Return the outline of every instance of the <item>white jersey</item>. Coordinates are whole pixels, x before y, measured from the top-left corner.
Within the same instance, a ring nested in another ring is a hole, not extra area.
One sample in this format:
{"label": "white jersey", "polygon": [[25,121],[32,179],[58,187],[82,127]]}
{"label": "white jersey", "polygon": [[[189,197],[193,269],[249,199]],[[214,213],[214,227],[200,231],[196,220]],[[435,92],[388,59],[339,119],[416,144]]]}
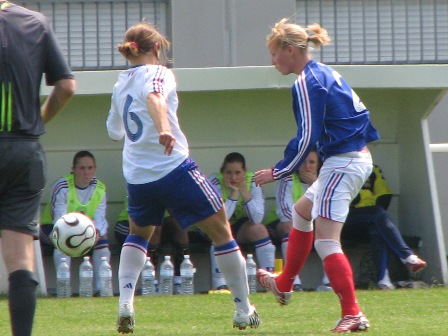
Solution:
{"label": "white jersey", "polygon": [[[63,215],[67,213],[67,208],[69,193],[69,189],[66,178],[60,178],[53,184],[51,192],[51,212],[54,219],[54,223]],[[108,224],[106,216],[107,201],[105,193],[94,214],[93,221],[96,228],[100,231],[100,236],[104,236],[108,231]],[[95,177],[86,188],[80,188],[76,187],[76,194],[78,201],[82,204],[88,204],[91,198],[96,189],[97,183],[97,179]]]}
{"label": "white jersey", "polygon": [[[176,91],[176,82],[173,72],[162,65],[141,65],[121,72],[113,89],[111,107],[107,120],[108,135],[114,140],[120,140],[125,138],[123,152],[123,172],[125,180],[131,184],[142,184],[159,180],[181,164],[189,155],[187,139],[180,128],[177,116],[178,99]],[[168,117],[172,133],[176,140],[171,156],[164,154],[165,147],[159,144],[159,134],[148,111],[147,104],[147,96],[153,92],[162,94],[166,99]]]}

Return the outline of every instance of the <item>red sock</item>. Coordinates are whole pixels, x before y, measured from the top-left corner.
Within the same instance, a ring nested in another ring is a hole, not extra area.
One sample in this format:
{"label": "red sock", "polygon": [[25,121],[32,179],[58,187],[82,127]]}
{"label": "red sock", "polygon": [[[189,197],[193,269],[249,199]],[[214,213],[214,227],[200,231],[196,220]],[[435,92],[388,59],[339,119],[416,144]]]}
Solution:
{"label": "red sock", "polygon": [[277,277],[276,281],[277,287],[280,291],[285,292],[291,291],[293,284],[294,278],[301,270],[312,248],[314,237],[314,232],[305,232],[292,228],[289,234],[289,240],[286,255],[286,261],[285,266],[281,274]]}
{"label": "red sock", "polygon": [[344,253],[335,253],[326,257],[323,261],[324,265],[324,269],[330,281],[330,283],[334,291],[340,300],[342,312],[342,317],[346,315],[356,315],[360,312],[355,293],[353,274],[351,266]]}

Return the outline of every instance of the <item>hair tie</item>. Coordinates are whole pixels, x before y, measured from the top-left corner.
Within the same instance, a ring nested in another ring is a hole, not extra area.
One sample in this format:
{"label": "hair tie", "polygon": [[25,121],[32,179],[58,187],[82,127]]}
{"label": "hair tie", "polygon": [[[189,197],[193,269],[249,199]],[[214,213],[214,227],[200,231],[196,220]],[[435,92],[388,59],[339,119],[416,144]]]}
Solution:
{"label": "hair tie", "polygon": [[135,47],[138,48],[138,44],[136,42],[132,41],[131,43],[130,41],[130,45]]}
{"label": "hair tie", "polygon": [[311,40],[309,36],[307,38],[307,42],[311,42],[309,41]]}

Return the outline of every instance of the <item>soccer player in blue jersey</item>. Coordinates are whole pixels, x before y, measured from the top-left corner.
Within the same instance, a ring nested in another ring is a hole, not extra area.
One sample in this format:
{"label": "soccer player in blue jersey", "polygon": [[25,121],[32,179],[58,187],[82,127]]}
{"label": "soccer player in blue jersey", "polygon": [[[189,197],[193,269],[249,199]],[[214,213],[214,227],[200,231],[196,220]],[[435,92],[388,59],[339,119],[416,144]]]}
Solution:
{"label": "soccer player in blue jersey", "polygon": [[133,304],[135,285],[145,262],[148,242],[155,227],[162,224],[166,209],[168,209],[183,229],[195,224],[209,236],[215,247],[216,261],[232,294],[236,309],[233,320],[234,327],[241,329],[258,327],[260,320],[256,311],[249,301],[245,259],[232,235],[220,195],[198,168],[195,162],[189,158],[189,150],[187,140],[180,128],[177,116],[178,97],[176,91],[176,82],[172,71],[160,64],[161,55],[171,45],[154,27],[144,21],[128,29],[123,42],[119,46],[119,51],[129,62],[131,67],[121,73],[113,89],[112,102],[107,122],[109,136],[116,141],[124,138],[123,159],[123,172],[127,184],[130,233],[123,245],[120,258],[119,273],[119,285],[120,295],[119,302],[118,333],[131,333],[134,329],[134,311]]}
{"label": "soccer player in blue jersey", "polygon": [[[273,292],[278,302],[284,305],[290,300],[294,276],[299,273],[307,258],[313,244],[324,265],[324,269],[330,281],[331,286],[340,300],[342,314],[332,331],[336,333],[368,330],[369,322],[360,310],[356,297],[351,266],[341,248],[340,234],[349,210],[350,204],[372,171],[372,159],[366,144],[379,139],[379,134],[370,122],[369,112],[342,76],[330,67],[312,60],[308,44],[313,43],[315,47],[328,44],[330,40],[326,30],[316,23],[304,28],[284,18],[276,24],[267,38],[267,46],[272,58],[272,63],[282,75],[294,74],[298,76],[292,87],[293,111],[298,128],[296,136],[290,140],[284,152],[284,157],[272,168],[260,170],[255,173],[255,182],[259,185],[272,182],[292,174],[303,162],[312,148],[316,146],[323,163],[317,180],[294,205],[292,213],[293,227],[290,233],[285,267],[282,274],[278,276],[261,269],[256,273],[260,284]],[[313,218],[316,226],[314,234]]]}

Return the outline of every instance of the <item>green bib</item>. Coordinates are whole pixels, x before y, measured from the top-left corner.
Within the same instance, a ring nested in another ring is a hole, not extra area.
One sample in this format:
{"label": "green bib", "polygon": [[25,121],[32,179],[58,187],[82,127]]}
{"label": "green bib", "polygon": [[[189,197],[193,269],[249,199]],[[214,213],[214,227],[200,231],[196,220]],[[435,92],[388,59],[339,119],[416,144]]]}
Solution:
{"label": "green bib", "polygon": [[[234,213],[231,218],[233,222],[242,218],[246,217],[246,215],[242,206],[242,198],[239,198]],[[217,176],[219,182],[221,187],[221,196],[224,201],[227,200],[228,196],[228,190],[226,186],[225,185],[223,175],[222,173],[218,173]],[[252,181],[254,174],[255,173],[250,172],[246,172],[245,175],[245,179],[249,192],[251,189]]]}
{"label": "green bib", "polygon": [[[76,187],[74,181],[74,174],[70,174],[64,177],[67,181],[69,191],[68,196],[67,213],[74,212],[79,212],[83,213],[90,218],[93,219],[95,211],[99,205],[105,194],[106,188],[104,184],[101,181],[97,180],[97,184],[94,192],[91,198],[87,204],[81,204],[78,199],[76,193]],[[50,202],[45,205],[45,206],[42,212],[41,217],[41,225],[52,224],[54,219],[51,214]]]}

